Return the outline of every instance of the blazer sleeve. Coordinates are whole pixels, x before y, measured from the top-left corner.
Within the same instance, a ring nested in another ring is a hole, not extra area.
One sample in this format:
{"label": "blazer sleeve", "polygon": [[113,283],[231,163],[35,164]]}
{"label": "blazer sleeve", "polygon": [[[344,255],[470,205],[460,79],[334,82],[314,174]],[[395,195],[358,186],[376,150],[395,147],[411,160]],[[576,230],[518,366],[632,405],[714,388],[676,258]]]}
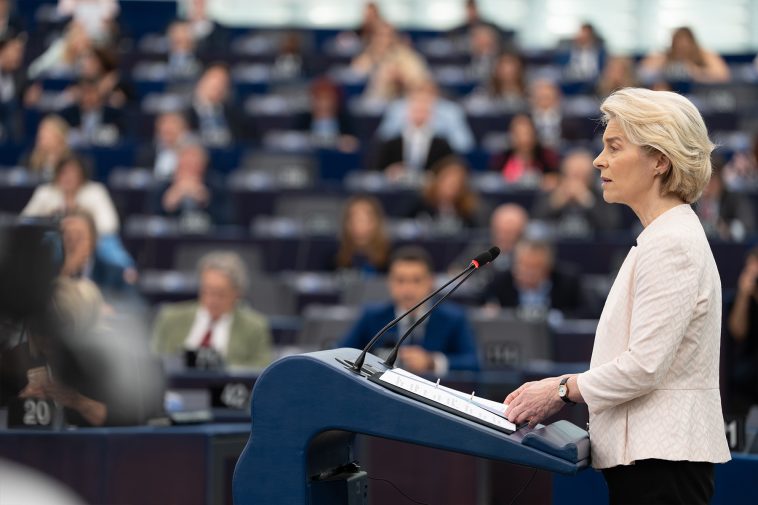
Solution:
{"label": "blazer sleeve", "polygon": [[476,340],[472,328],[464,314],[459,314],[454,321],[450,321],[454,324],[454,338],[455,348],[446,354],[450,370],[466,370],[477,371],[479,367],[478,353],[477,349]]}
{"label": "blazer sleeve", "polygon": [[338,342],[337,347],[346,347],[358,349],[362,349],[371,337],[371,314],[365,309],[356,323],[340,341]]}
{"label": "blazer sleeve", "polygon": [[[672,240],[667,243],[656,244],[647,250],[640,251],[635,269],[634,294],[630,324],[630,339],[627,350],[614,359],[579,375],[577,381],[582,395],[590,411],[595,413],[614,407],[652,391],[665,376],[672,363],[694,311],[697,298],[700,271],[681,241]],[[620,321],[615,324],[625,324]]]}
{"label": "blazer sleeve", "polygon": [[88,189],[87,202],[87,206],[93,214],[98,230],[98,234],[114,234],[119,232],[119,220],[118,215],[112,200],[106,188],[101,183],[92,183]]}
{"label": "blazer sleeve", "polygon": [[21,216],[40,217],[44,217],[48,216],[52,213],[52,209],[50,203],[54,200],[53,193],[47,185],[43,185],[36,188],[31,198],[21,212]]}

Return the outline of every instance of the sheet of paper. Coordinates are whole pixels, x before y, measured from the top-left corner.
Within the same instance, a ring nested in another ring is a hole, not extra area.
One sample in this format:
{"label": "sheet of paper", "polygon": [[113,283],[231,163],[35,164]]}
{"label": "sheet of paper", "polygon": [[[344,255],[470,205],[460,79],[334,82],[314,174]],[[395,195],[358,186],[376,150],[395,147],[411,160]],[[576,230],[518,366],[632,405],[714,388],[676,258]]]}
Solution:
{"label": "sheet of paper", "polygon": [[516,431],[516,426],[505,418],[479,405],[465,397],[461,397],[461,392],[440,387],[429,381],[408,373],[399,373],[394,369],[383,373],[379,379],[383,381],[459,412],[464,413],[475,418],[510,431]]}
{"label": "sheet of paper", "polygon": [[[395,368],[391,371],[404,376],[439,388],[456,395],[464,399],[469,400],[471,395],[460,391],[437,384],[400,368]],[[471,400],[486,409],[496,413],[499,415],[504,416],[507,410],[507,406],[501,402],[494,401],[481,397],[475,396]]]}

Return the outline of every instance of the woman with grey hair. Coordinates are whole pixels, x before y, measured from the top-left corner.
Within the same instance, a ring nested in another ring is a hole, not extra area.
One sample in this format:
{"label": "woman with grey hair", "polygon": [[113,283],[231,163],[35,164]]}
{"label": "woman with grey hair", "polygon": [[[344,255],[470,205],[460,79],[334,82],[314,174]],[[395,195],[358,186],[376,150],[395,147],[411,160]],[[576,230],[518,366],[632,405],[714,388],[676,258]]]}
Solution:
{"label": "woman with grey hair", "polygon": [[532,426],[560,410],[566,403],[586,402],[589,408],[593,466],[604,471],[611,503],[708,503],[714,491],[714,465],[731,459],[724,433],[719,386],[719,359],[721,324],[721,285],[718,271],[702,226],[690,205],[698,199],[711,175],[712,144],[699,111],[685,97],[669,92],[625,87],[609,96],[600,107],[606,127],[603,137],[604,150],[593,160],[602,180],[603,196],[607,202],[625,204],[634,211],[644,228],[617,275],[598,324],[589,371],[524,384],[505,398],[508,419],[518,424],[528,421]]}

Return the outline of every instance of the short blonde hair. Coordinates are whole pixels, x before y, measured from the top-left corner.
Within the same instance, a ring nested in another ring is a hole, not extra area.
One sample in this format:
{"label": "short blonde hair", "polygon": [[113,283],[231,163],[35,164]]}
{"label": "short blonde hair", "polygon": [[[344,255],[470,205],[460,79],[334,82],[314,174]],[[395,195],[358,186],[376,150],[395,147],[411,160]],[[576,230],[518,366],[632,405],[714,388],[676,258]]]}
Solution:
{"label": "short blonde hair", "polygon": [[628,140],[650,152],[658,151],[666,156],[670,162],[670,169],[662,176],[662,194],[673,194],[690,204],[697,200],[711,177],[712,169],[710,155],[716,146],[709,139],[707,129],[699,111],[688,99],[676,93],[665,91],[656,91],[640,88],[624,88],[611,94],[601,105],[602,120],[605,125],[611,119],[616,119]]}

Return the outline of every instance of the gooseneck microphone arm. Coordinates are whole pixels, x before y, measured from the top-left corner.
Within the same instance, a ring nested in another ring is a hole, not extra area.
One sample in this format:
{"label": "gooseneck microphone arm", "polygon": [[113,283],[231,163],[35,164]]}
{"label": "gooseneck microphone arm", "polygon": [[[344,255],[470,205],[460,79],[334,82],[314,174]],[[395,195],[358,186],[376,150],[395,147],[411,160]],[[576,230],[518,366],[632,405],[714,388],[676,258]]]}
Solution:
{"label": "gooseneck microphone arm", "polygon": [[415,328],[424,322],[431,314],[434,309],[449,296],[454,292],[474,273],[479,269],[475,268],[467,272],[469,273],[457,284],[437,301],[432,306],[426,313],[410,326],[406,332],[401,337],[393,348],[390,354],[383,363],[390,368],[393,367],[398,355],[399,349],[404,340],[413,332]]}
{"label": "gooseneck microphone arm", "polygon": [[352,364],[351,369],[358,374],[361,370],[365,361],[366,355],[373,346],[386,332],[409,314],[415,310],[456,280],[467,273],[475,271],[478,266],[474,264],[475,259],[462,271],[439,288],[430,294],[404,313],[394,319],[388,323],[376,334],[372,338],[364,348],[359,356]]}
{"label": "gooseneck microphone arm", "polygon": [[356,373],[360,373],[365,361],[366,355],[373,346],[386,332],[409,314],[435,296],[463,275],[469,274],[492,261],[501,253],[498,247],[493,247],[488,250],[477,255],[466,268],[439,288],[430,294],[410,309],[387,324],[376,334],[372,338],[364,348],[359,356],[349,368]]}

